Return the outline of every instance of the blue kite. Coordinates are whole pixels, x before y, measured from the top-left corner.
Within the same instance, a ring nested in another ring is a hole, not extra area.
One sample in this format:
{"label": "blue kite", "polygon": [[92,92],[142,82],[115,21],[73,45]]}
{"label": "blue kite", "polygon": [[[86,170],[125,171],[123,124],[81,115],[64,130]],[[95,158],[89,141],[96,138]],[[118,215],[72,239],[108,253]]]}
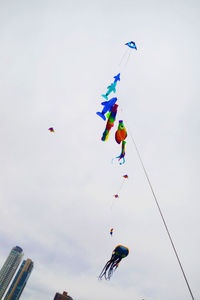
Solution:
{"label": "blue kite", "polygon": [[104,106],[104,107],[102,111],[103,112],[97,112],[96,114],[102,118],[104,120],[106,120],[105,114],[108,112],[111,112],[112,108],[116,102],[117,100],[116,96],[115,98],[113,98],[108,101],[103,102],[100,104]]}
{"label": "blue kite", "polygon": [[137,50],[137,48],[135,42],[132,41],[125,44],[126,45],[131,48]]}
{"label": "blue kite", "polygon": [[114,92],[115,94],[116,90],[116,86],[117,82],[113,82],[110,86],[107,87],[108,90],[106,94],[102,94],[102,98],[103,96],[107,101],[108,99],[108,97],[110,93]]}

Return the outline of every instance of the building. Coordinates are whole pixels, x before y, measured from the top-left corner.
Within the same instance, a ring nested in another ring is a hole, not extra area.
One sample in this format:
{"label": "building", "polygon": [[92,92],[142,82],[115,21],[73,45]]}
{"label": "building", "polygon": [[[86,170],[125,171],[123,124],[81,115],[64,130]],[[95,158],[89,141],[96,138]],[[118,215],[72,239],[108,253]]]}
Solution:
{"label": "building", "polygon": [[3,296],[17,269],[22,259],[23,255],[23,249],[17,246],[12,249],[3,266],[0,271],[0,298],[1,300]]}
{"label": "building", "polygon": [[4,299],[5,300],[18,300],[20,297],[22,293],[30,275],[32,271],[33,267],[33,263],[31,259],[28,259],[23,261],[13,281]]}
{"label": "building", "polygon": [[55,298],[54,296],[54,300],[73,300],[73,298],[72,297],[68,295],[68,293],[64,291],[63,294],[56,293]]}

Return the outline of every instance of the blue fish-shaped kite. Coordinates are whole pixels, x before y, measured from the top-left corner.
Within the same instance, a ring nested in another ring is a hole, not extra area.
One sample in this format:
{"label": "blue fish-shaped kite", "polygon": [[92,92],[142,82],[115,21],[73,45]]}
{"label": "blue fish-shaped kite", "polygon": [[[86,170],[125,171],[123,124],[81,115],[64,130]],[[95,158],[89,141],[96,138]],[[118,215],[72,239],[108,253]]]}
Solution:
{"label": "blue fish-shaped kite", "polygon": [[135,42],[132,41],[125,44],[126,45],[131,48],[137,50],[137,48]]}
{"label": "blue fish-shaped kite", "polygon": [[107,93],[102,95],[102,97],[104,97],[107,101],[108,99],[108,97],[111,92],[114,92],[115,94],[116,90],[116,86],[117,82],[118,81],[114,82],[109,86],[106,88],[108,89]]}
{"label": "blue fish-shaped kite", "polygon": [[103,120],[107,120],[106,119],[105,115],[106,113],[111,111],[114,104],[115,104],[117,100],[116,96],[115,98],[113,98],[108,101],[103,102],[100,104],[104,106],[104,109],[103,107],[102,112],[97,112],[96,114],[102,118]]}

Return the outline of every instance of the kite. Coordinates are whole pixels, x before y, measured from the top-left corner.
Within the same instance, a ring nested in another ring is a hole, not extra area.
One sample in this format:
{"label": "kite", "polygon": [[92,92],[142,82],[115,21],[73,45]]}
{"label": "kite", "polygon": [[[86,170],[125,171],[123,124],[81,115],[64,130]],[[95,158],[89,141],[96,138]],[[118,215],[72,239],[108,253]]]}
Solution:
{"label": "kite", "polygon": [[111,228],[110,230],[110,234],[112,237],[113,232],[113,228]]}
{"label": "kite", "polygon": [[128,256],[129,252],[129,250],[127,247],[120,245],[119,245],[113,250],[112,254],[111,259],[107,262],[99,276],[99,279],[102,279],[103,277],[107,280],[111,280],[110,279],[112,276],[114,271],[115,271],[119,264],[121,260],[127,256]]}
{"label": "kite", "polygon": [[103,120],[107,120],[106,119],[105,115],[106,113],[111,111],[114,104],[115,104],[117,100],[116,96],[115,98],[113,98],[108,101],[103,102],[100,104],[104,106],[104,107],[102,111],[103,112],[97,112],[96,114],[102,118]]}
{"label": "kite", "polygon": [[119,198],[119,196],[120,195],[117,194],[113,195],[115,198]]}
{"label": "kite", "polygon": [[119,120],[119,123],[118,128],[115,134],[115,139],[118,144],[119,144],[126,139],[127,135],[127,133],[126,128],[125,128],[122,120]]}
{"label": "kite", "polygon": [[50,127],[48,130],[51,132],[55,132],[53,127]]}
{"label": "kite", "polygon": [[111,129],[114,125],[115,120],[117,112],[118,105],[116,104],[114,104],[111,111],[109,118],[108,118],[105,130],[103,133],[101,140],[104,141],[106,141],[108,139],[109,133]]}
{"label": "kite", "polygon": [[112,78],[114,78],[114,82],[106,88],[109,90],[105,93],[107,94],[102,94],[101,96],[105,98],[107,101],[108,99],[109,94],[113,92],[114,92],[115,94],[116,90],[117,81],[120,81],[120,73],[117,74],[117,75]]}
{"label": "kite", "polygon": [[135,42],[132,41],[125,44],[126,45],[131,48],[137,50],[137,48]]}
{"label": "kite", "polygon": [[124,177],[122,178],[128,179],[128,175],[127,174],[122,176]]}
{"label": "kite", "polygon": [[108,99],[108,97],[111,92],[115,92],[114,93],[116,92],[116,87],[117,81],[114,81],[111,85],[107,87],[108,91],[107,90],[106,94],[102,94],[102,98],[103,96],[107,101]]}
{"label": "kite", "polygon": [[119,120],[119,123],[118,128],[115,134],[115,139],[118,144],[120,144],[122,141],[122,147],[121,154],[117,157],[119,161],[122,159],[123,159],[123,162],[120,162],[120,164],[124,164],[125,162],[125,144],[126,144],[125,140],[127,136],[127,133],[126,128],[125,128],[122,120]]}
{"label": "kite", "polygon": [[123,162],[120,162],[120,166],[121,165],[125,163],[125,157],[124,159],[125,155],[125,147],[126,141],[122,141],[122,149],[121,154],[117,157],[115,158],[118,158],[119,162],[122,158],[123,160]]}

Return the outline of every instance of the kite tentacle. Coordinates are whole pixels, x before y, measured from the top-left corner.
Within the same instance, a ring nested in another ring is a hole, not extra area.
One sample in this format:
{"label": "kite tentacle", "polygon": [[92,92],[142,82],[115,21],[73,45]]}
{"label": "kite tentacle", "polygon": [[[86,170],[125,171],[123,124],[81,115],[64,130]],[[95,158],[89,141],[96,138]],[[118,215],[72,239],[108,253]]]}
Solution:
{"label": "kite tentacle", "polygon": [[100,281],[104,276],[106,279],[106,273],[108,269],[112,263],[112,259],[110,259],[106,264],[103,269],[99,276]]}
{"label": "kite tentacle", "polygon": [[103,269],[100,275],[99,276],[100,281],[103,277],[107,280],[111,280],[110,279],[112,276],[114,271],[115,271],[119,264],[122,259],[122,258],[114,254],[113,254],[111,258],[106,264]]}
{"label": "kite tentacle", "polygon": [[118,265],[122,259],[122,258],[119,257],[113,261],[108,271],[107,278],[105,279],[110,280],[111,276],[112,278],[113,273],[116,269]]}
{"label": "kite tentacle", "polygon": [[114,159],[118,159],[119,162],[122,158],[123,160],[124,161],[120,162],[120,166],[121,165],[125,163],[125,147],[126,141],[122,141],[122,149],[121,154],[112,160],[112,163]]}

